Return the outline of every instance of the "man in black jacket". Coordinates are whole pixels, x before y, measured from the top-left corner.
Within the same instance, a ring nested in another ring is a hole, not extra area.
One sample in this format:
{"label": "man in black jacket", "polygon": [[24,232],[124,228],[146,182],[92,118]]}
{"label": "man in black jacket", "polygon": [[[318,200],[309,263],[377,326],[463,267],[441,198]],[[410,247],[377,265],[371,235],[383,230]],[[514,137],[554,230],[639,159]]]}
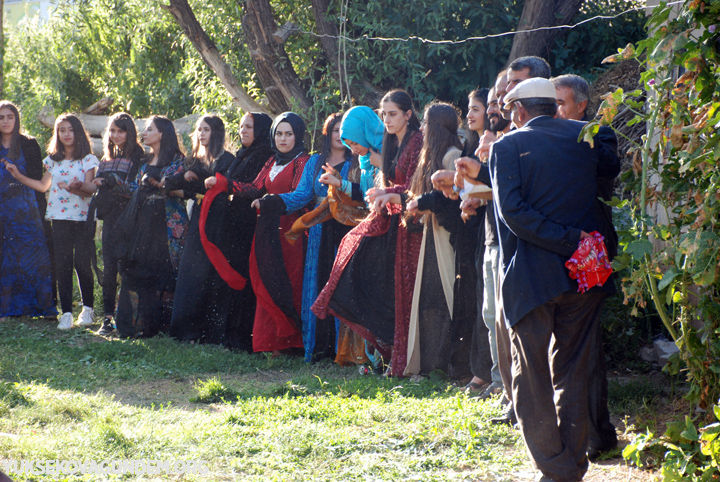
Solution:
{"label": "man in black jacket", "polygon": [[592,339],[606,293],[615,289],[611,282],[582,294],[577,293],[577,282],[569,278],[565,263],[576,250],[581,239],[600,227],[595,208],[597,177],[605,167],[599,163],[598,151],[586,143],[576,141],[584,123],[554,118],[557,110],[555,88],[548,79],[534,78],[520,82],[504,99],[517,128],[492,145],[489,161],[500,244],[500,293],[505,321],[511,338],[513,403],[528,452],[542,475],[541,481],[574,482],[582,479],[588,467],[586,452],[588,441],[588,375],[587,371]]}
{"label": "man in black jacket", "polygon": [[[600,324],[598,324],[591,352],[591,360],[588,370],[590,375],[589,390],[589,439],[588,456],[591,461],[596,459],[603,453],[615,448],[618,442],[615,428],[611,422],[607,403],[608,389],[605,355]],[[596,209],[600,224],[599,232],[604,236],[610,259],[617,254],[618,237],[613,224],[611,207],[603,202],[611,200],[613,196],[615,179],[621,170],[617,154],[617,139],[613,129],[602,125],[594,139],[600,150],[601,163],[613,162],[617,166],[617,170],[598,177]],[[566,74],[551,79],[556,89],[559,118],[573,120],[588,121],[587,108],[589,97],[589,85],[581,76]]]}

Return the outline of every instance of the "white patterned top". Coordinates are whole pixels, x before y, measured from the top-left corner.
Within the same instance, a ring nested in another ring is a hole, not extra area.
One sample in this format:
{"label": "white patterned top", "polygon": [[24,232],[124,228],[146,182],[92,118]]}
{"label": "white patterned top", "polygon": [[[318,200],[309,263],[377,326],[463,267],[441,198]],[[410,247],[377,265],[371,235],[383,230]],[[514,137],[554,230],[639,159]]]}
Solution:
{"label": "white patterned top", "polygon": [[54,161],[48,156],[42,161],[46,170],[51,173],[51,185],[49,193],[46,215],[46,219],[55,220],[86,221],[91,197],[86,198],[73,194],[66,190],[58,187],[59,183],[64,181],[69,184],[76,180],[85,181],[85,176],[88,171],[98,167],[99,163],[97,157],[92,154],[88,154],[81,160],[70,160]]}

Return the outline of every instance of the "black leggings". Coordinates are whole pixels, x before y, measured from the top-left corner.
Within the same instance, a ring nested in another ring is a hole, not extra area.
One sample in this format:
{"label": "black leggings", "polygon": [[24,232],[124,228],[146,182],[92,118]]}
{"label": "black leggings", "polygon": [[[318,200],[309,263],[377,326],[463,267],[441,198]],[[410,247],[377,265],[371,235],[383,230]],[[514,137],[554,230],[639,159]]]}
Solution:
{"label": "black leggings", "polygon": [[56,264],[56,271],[59,295],[62,313],[72,312],[72,300],[73,282],[72,275],[74,266],[81,292],[83,305],[92,307],[94,299],[94,279],[91,266],[90,253],[94,249],[92,237],[87,235],[84,221],[53,220],[52,225]]}
{"label": "black leggings", "polygon": [[112,245],[114,240],[113,233],[113,228],[116,221],[122,211],[118,213],[106,214],[103,220],[102,233],[103,278],[102,288],[103,294],[103,307],[105,316],[114,316],[118,284],[117,280],[118,272],[118,261],[113,252]]}

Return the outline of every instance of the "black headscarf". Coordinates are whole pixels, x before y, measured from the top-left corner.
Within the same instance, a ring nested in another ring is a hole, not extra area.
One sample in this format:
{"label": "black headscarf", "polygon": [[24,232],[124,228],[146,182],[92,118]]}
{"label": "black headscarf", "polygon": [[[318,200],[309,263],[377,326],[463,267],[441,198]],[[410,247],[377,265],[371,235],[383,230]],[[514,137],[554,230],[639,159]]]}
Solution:
{"label": "black headscarf", "polygon": [[268,114],[255,112],[249,114],[253,116],[254,128],[254,138],[251,146],[242,146],[236,153],[237,160],[229,176],[235,180],[242,182],[252,182],[262,166],[269,159],[272,154],[270,135],[270,129],[272,125],[272,119]]}
{"label": "black headscarf", "polygon": [[242,146],[236,154],[238,161],[242,161],[250,155],[255,153],[255,151],[269,151],[271,149],[270,134],[270,129],[273,122],[271,117],[264,113],[250,113],[254,120],[254,138],[252,144],[249,146]]}
{"label": "black headscarf", "polygon": [[[291,161],[301,153],[305,151],[304,138],[306,128],[305,123],[301,117],[292,112],[285,112],[276,117],[272,125],[270,134],[272,149],[276,156],[278,165],[283,165]],[[295,144],[292,150],[287,153],[282,153],[277,150],[274,139],[277,127],[281,122],[287,122],[291,127],[295,136]]]}

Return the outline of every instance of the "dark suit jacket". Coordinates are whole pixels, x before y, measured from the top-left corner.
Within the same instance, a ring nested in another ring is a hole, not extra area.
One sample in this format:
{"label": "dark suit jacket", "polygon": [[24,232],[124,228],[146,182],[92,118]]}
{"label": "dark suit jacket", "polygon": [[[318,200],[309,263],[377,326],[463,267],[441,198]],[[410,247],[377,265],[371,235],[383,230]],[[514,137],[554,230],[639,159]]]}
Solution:
{"label": "dark suit jacket", "polygon": [[601,126],[594,139],[599,156],[597,187],[597,195],[598,199],[596,203],[597,214],[600,222],[599,232],[605,237],[605,243],[611,260],[617,255],[618,241],[618,236],[613,224],[612,213],[612,208],[604,202],[613,199],[615,179],[620,174],[621,166],[617,151],[618,145],[617,138],[614,131],[609,126]]}
{"label": "dark suit jacket", "polygon": [[[564,264],[576,250],[582,231],[590,232],[601,229],[596,207],[598,174],[604,173],[603,166],[599,166],[599,149],[577,140],[584,122],[557,119],[543,116],[531,120],[523,127],[505,135],[492,146],[489,160],[500,245],[500,286],[506,323],[509,328],[533,309],[568,291],[577,292],[577,281],[571,279]],[[614,284],[609,282],[600,291],[614,291]]]}

